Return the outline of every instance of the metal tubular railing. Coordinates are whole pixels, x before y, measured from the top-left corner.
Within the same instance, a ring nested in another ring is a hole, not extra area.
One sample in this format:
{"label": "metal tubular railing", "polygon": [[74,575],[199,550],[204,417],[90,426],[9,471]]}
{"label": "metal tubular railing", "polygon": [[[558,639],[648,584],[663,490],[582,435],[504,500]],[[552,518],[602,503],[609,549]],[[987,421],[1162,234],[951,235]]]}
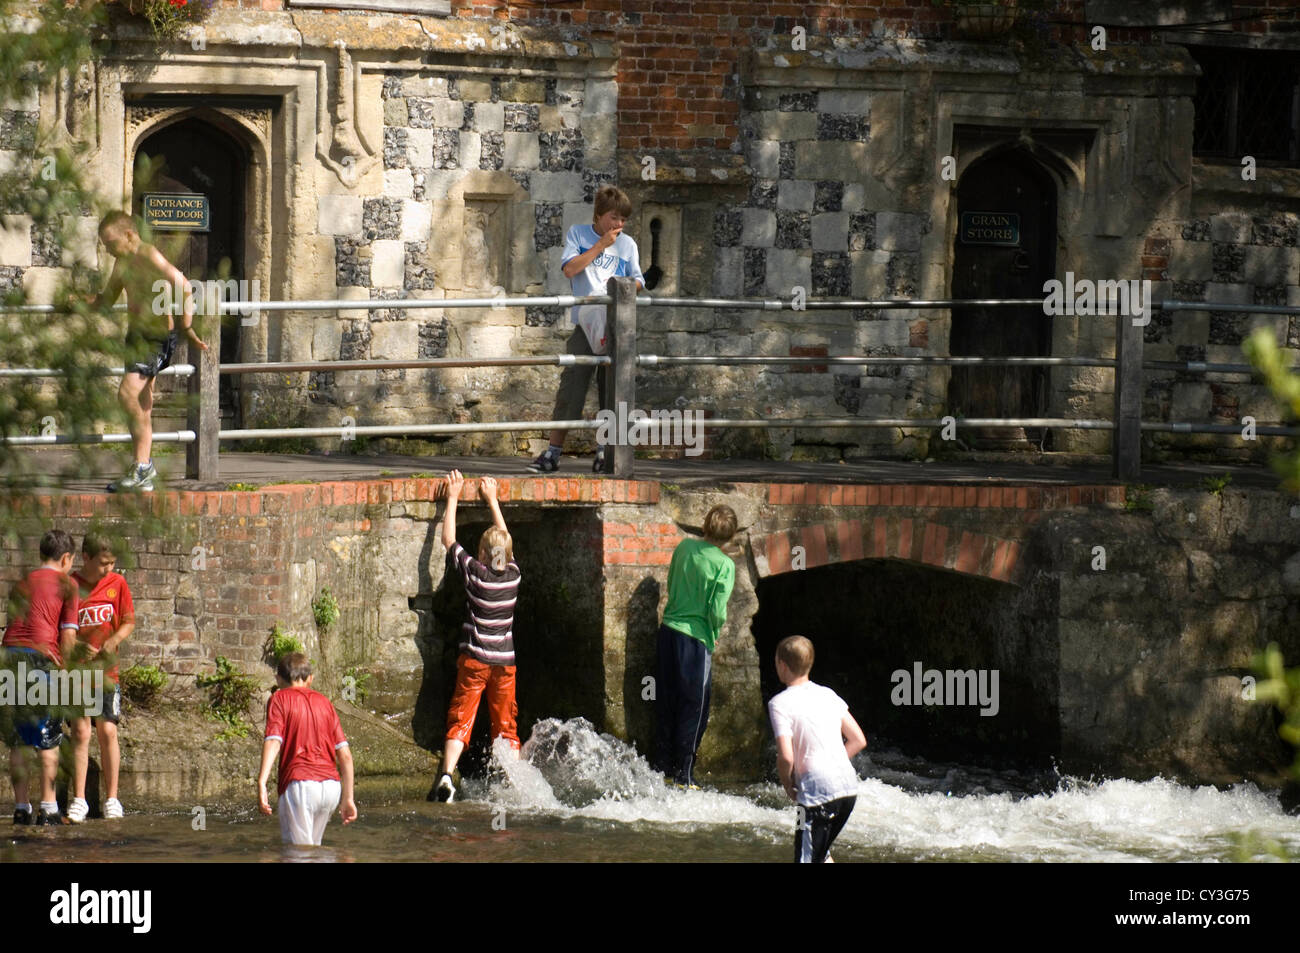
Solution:
{"label": "metal tubular railing", "polygon": [[710,365],[939,365],[964,366],[1083,366],[1116,367],[1114,359],[1092,358],[1012,357],[989,357],[971,356],[947,357],[918,355],[914,356],[847,357],[839,356],[722,356],[716,357],[692,356],[637,355],[636,360],[638,366]]}
{"label": "metal tubular railing", "polygon": [[[59,369],[39,368],[0,368],[0,378],[43,378],[64,376],[65,372]],[[159,372],[157,376],[166,376],[187,377],[195,373],[195,366],[188,364],[181,364],[167,367]],[[120,377],[127,372],[124,367],[97,369],[95,372],[108,377]]]}
{"label": "metal tubular railing", "polygon": [[507,432],[524,429],[596,430],[602,425],[597,421],[579,420],[575,421],[501,422],[481,422],[457,424],[365,425],[342,427],[308,427],[223,430],[218,433],[219,440],[279,439],[284,438],[323,438],[338,437],[345,440],[363,437],[458,434],[492,432]]}
{"label": "metal tubular railing", "polygon": [[[948,310],[965,307],[1043,307],[1042,298],[804,300],[658,297],[637,294],[631,279],[610,279],[609,294],[443,299],[346,299],[301,301],[219,302],[219,313],[247,315],[268,312],[534,307],[570,307],[587,304],[607,304],[610,345],[607,356],[547,355],[524,357],[420,359],[416,360],[288,361],[218,365],[215,339],[196,365],[180,365],[163,372],[191,378],[190,430],[154,434],[154,440],[187,443],[187,476],[215,481],[219,442],[255,439],[409,436],[558,429],[595,430],[602,426],[598,421],[507,421],[452,424],[365,425],[219,430],[217,383],[220,374],[319,373],[396,369],[600,365],[611,367],[610,405],[635,409],[637,367],[704,366],[846,366],[1099,367],[1115,369],[1114,419],[1036,418],[701,418],[703,428],[938,428],[951,426],[989,428],[1054,428],[1113,431],[1113,475],[1131,482],[1140,473],[1140,433],[1147,432],[1235,434],[1242,430],[1238,425],[1140,420],[1143,369],[1198,373],[1254,374],[1252,365],[1226,362],[1142,360],[1143,326],[1116,312],[1116,357],[959,356],[911,355],[875,356],[680,356],[637,353],[637,307],[652,307],[762,311]],[[1164,300],[1149,302],[1149,311],[1220,311],[1271,314],[1300,314],[1300,307]],[[13,444],[126,443],[129,434],[7,438]],[[635,448],[625,442],[614,444],[614,475],[632,476]],[[1296,436],[1300,430],[1288,426],[1255,425],[1255,434],[1267,436]],[[0,377],[43,377],[59,373],[48,369],[0,369]],[[0,306],[0,312],[54,314],[54,305]],[[656,422],[632,423],[633,430],[655,430]]]}
{"label": "metal tubular railing", "polygon": [[606,355],[564,355],[517,358],[485,358],[471,359],[449,358],[409,360],[383,360],[283,362],[220,364],[220,373],[226,375],[238,375],[264,373],[322,372],[378,370],[385,369],[410,369],[535,366],[569,366],[573,365],[594,366],[611,364],[611,358]]}
{"label": "metal tubular railing", "polygon": [[[110,433],[106,434],[82,434],[30,436],[18,435],[5,438],[4,443],[21,446],[67,444],[117,444],[130,443],[133,437],[128,433]],[[197,439],[197,434],[192,430],[153,432],[153,442],[164,443],[194,443]]]}

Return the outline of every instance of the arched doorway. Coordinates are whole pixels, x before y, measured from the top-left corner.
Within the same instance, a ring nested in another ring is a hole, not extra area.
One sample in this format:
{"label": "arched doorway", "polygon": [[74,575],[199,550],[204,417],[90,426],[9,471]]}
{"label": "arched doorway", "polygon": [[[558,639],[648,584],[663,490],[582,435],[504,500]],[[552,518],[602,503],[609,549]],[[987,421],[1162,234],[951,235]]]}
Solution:
{"label": "arched doorway", "polygon": [[[246,196],[250,155],[242,142],[199,116],[189,115],[167,124],[140,141],[133,156],[132,211],[140,219],[145,193],[181,193],[206,195],[211,215],[206,231],[153,228],[147,236],[192,282],[214,279],[239,281],[246,278],[245,241]],[[241,320],[236,314],[221,318],[220,362],[231,363],[239,361]],[[229,422],[237,417],[237,378],[222,376],[220,384],[222,419]]]}
{"label": "arched doorway", "polygon": [[[996,153],[973,164],[962,176],[957,191],[958,225],[953,254],[952,294],[953,298],[1042,298],[1044,282],[1055,276],[1057,193],[1054,181],[1024,149],[1016,149]],[[948,411],[959,417],[1046,417],[1048,394],[1048,368],[953,367],[948,390]],[[1050,356],[1052,334],[1051,319],[1033,306],[1022,308],[962,308],[953,310],[950,349],[952,356]],[[962,436],[985,449],[1023,449],[1050,440],[1050,433],[1002,429],[977,431]]]}

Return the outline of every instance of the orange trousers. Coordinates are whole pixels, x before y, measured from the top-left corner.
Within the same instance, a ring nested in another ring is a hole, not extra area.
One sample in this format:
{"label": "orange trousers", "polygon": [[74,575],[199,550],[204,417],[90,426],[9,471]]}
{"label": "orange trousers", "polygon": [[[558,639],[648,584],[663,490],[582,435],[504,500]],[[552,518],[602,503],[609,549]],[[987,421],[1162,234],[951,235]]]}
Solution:
{"label": "orange trousers", "polygon": [[463,652],[458,658],[456,686],[451,700],[447,717],[447,738],[468,745],[482,694],[486,688],[492,739],[503,736],[516,750],[520,747],[517,733],[516,666],[499,666],[486,664]]}

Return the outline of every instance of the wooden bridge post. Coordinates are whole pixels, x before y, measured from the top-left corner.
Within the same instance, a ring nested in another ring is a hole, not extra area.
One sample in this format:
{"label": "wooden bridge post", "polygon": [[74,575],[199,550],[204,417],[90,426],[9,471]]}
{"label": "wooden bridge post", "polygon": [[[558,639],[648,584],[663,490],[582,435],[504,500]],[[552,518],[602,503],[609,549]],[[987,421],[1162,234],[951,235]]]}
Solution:
{"label": "wooden bridge post", "polygon": [[202,351],[192,345],[187,346],[189,362],[195,366],[195,372],[189,377],[187,416],[187,428],[196,432],[196,441],[186,445],[186,479],[213,482],[219,478],[218,456],[219,450],[220,408],[219,387],[220,315],[207,315],[195,319],[195,330],[208,345],[208,350]]}
{"label": "wooden bridge post", "polygon": [[[608,311],[609,354],[612,362],[607,371],[607,399],[615,417],[615,426],[627,418],[636,407],[637,342],[636,337],[636,281],[629,277],[615,277],[608,280],[607,289],[614,300]],[[634,475],[634,447],[619,435],[613,442],[613,475],[630,480]]]}
{"label": "wooden bridge post", "polygon": [[[1114,424],[1112,447],[1114,477],[1125,482],[1136,482],[1140,475],[1143,325],[1135,323],[1133,315],[1122,313],[1130,309],[1121,309],[1115,320],[1116,358],[1114,397]],[[1145,316],[1148,322],[1156,306],[1155,302],[1148,301]]]}

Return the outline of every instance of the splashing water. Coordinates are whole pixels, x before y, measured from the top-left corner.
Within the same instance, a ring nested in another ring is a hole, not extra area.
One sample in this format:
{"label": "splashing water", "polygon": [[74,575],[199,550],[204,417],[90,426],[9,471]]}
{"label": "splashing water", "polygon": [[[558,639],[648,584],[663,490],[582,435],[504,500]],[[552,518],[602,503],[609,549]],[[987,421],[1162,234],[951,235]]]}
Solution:
{"label": "splashing water", "polygon": [[[837,843],[836,853],[850,853],[855,859],[1115,861],[1233,860],[1234,838],[1248,829],[1300,853],[1300,819],[1284,814],[1276,797],[1245,783],[1223,791],[1209,786],[1191,788],[1162,778],[1143,782],[1120,779],[1097,782],[935,764],[884,753],[855,759],[861,781],[856,807]],[[728,791],[685,791],[668,786],[632,747],[580,719],[539,721],[516,761],[505,746],[495,752],[488,784],[467,788],[466,795],[510,806],[515,811],[566,819],[581,818],[650,830],[666,825],[683,832],[711,829],[714,834],[769,844],[792,841],[796,812],[775,783],[737,786]]]}

